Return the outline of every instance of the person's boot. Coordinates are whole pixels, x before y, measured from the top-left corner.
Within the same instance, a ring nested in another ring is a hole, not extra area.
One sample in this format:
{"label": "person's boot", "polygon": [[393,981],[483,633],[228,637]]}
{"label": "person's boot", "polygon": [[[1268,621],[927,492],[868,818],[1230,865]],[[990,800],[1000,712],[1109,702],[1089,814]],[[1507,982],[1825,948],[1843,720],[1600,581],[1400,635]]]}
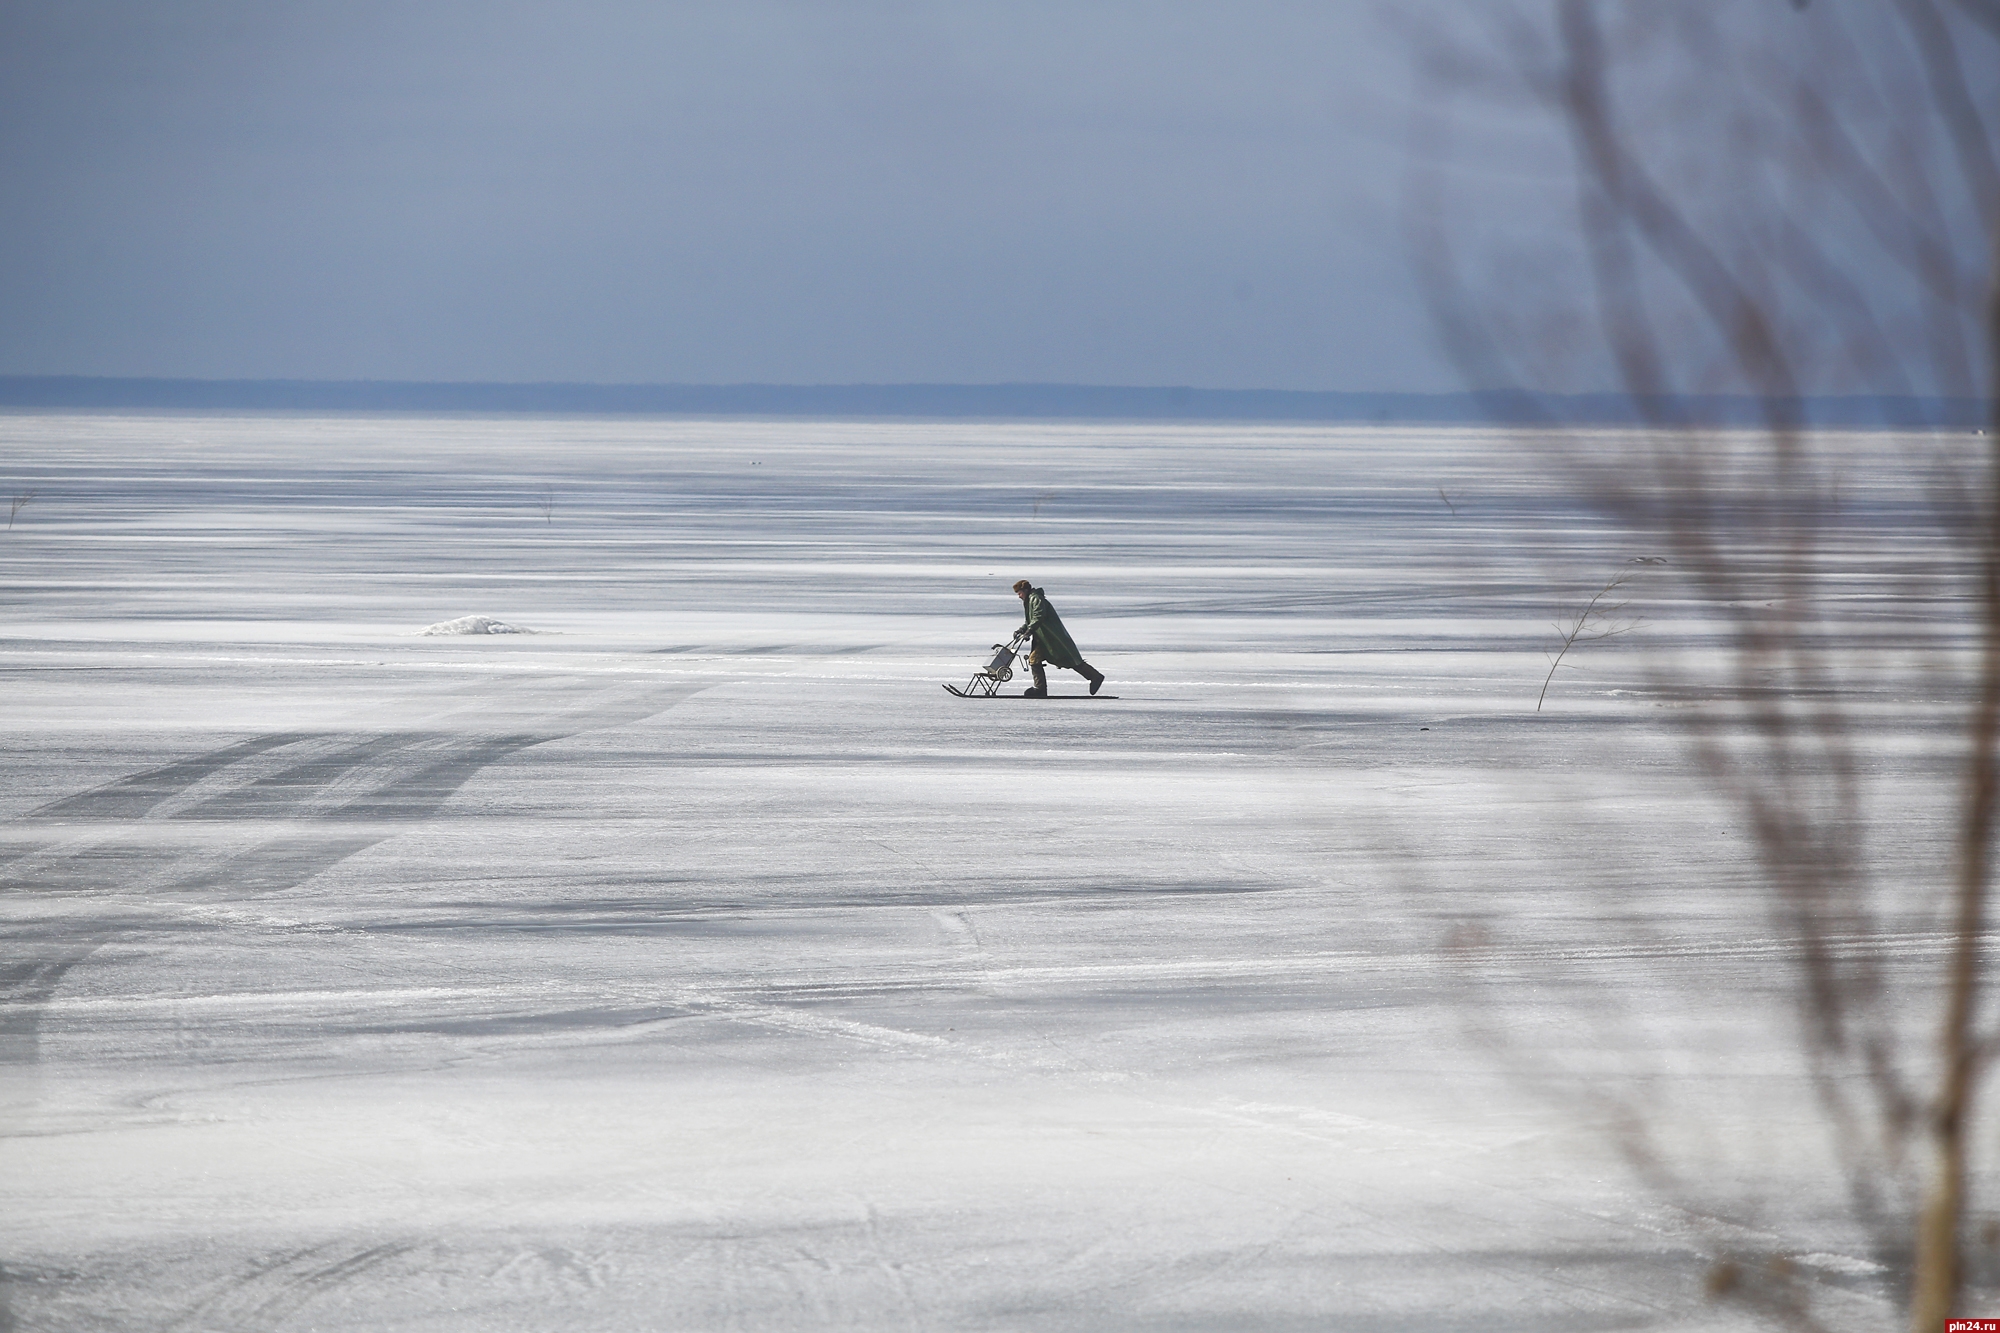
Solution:
{"label": "person's boot", "polygon": [[1104,682],[1106,676],[1086,662],[1080,665],[1081,672],[1089,681],[1089,694],[1096,695]]}
{"label": "person's boot", "polygon": [[1032,687],[1024,691],[1024,697],[1033,697],[1038,698],[1047,697],[1047,681],[1044,667],[1039,663],[1032,663],[1031,672],[1034,683]]}

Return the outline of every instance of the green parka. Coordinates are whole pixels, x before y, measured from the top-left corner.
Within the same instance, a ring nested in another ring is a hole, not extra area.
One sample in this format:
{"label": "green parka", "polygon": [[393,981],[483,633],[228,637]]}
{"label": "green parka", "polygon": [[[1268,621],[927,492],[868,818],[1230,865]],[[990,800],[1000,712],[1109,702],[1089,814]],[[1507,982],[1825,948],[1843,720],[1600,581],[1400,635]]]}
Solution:
{"label": "green parka", "polygon": [[1025,602],[1025,628],[1032,632],[1036,649],[1044,662],[1057,667],[1074,670],[1082,664],[1083,658],[1053,607],[1049,605],[1042,589],[1030,587]]}

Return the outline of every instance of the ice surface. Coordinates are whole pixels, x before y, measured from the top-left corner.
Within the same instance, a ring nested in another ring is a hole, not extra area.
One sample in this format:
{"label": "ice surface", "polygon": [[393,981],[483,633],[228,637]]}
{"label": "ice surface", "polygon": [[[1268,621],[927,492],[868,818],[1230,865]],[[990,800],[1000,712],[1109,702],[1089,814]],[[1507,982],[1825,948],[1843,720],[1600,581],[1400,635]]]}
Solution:
{"label": "ice surface", "polygon": [[[1754,909],[1746,849],[1693,773],[1645,654],[1707,651],[1699,610],[1661,594],[1644,634],[1579,650],[1535,714],[1554,609],[1654,551],[1555,501],[1520,441],[1496,432],[1284,427],[19,415],[0,418],[5,477],[39,493],[1,545],[7,730],[0,824],[8,950],[0,1252],[11,1319],[36,1330],[1143,1329],[1552,1330],[1729,1325],[1700,1295],[1705,1249],[1720,1236],[1807,1253],[1840,1318],[1879,1325],[1882,1300],[1838,1203],[1772,989],[1787,947]],[[1017,577],[1043,586],[1120,700],[1050,706],[947,696],[1014,626]],[[1704,1186],[1781,1207],[1682,1208],[1621,1171],[1596,1092],[1649,1088],[1667,1138],[1720,1164]],[[1871,775],[1918,812],[1935,747],[1904,700],[1881,699]],[[557,634],[412,635],[471,604]],[[1905,510],[1879,441],[1858,441],[1852,485]],[[1492,931],[1498,970],[1471,970],[1451,943],[1470,921]],[[1880,601],[1885,643],[1921,610]]]}

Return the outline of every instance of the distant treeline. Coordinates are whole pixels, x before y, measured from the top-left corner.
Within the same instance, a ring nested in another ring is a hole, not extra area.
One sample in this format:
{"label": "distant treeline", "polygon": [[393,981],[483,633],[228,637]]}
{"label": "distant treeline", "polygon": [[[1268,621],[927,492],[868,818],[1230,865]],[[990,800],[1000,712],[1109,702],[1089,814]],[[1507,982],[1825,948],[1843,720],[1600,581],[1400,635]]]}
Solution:
{"label": "distant treeline", "polygon": [[[1763,423],[1773,405],[1749,397],[1720,395],[1641,401],[1619,394],[1554,395],[1507,391],[1436,394],[1243,390],[1043,384],[719,385],[170,379],[63,376],[0,376],[0,408],[132,409],[834,417],[1170,419],[1353,422],[1625,425],[1661,419],[1718,425]],[[1886,427],[1975,427],[1991,420],[1989,406],[1978,399],[1856,396],[1807,398],[1783,406],[1802,420],[1829,426]]]}

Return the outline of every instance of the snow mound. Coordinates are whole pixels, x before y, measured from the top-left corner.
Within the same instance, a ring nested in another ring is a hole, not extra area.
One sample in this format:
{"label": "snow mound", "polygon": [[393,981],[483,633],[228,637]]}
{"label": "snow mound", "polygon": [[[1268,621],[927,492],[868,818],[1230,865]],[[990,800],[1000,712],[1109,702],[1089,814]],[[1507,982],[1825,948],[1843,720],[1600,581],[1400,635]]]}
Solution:
{"label": "snow mound", "polygon": [[523,634],[536,632],[527,629],[511,625],[491,617],[479,615],[471,615],[430,625],[419,633],[424,636],[503,634]]}

